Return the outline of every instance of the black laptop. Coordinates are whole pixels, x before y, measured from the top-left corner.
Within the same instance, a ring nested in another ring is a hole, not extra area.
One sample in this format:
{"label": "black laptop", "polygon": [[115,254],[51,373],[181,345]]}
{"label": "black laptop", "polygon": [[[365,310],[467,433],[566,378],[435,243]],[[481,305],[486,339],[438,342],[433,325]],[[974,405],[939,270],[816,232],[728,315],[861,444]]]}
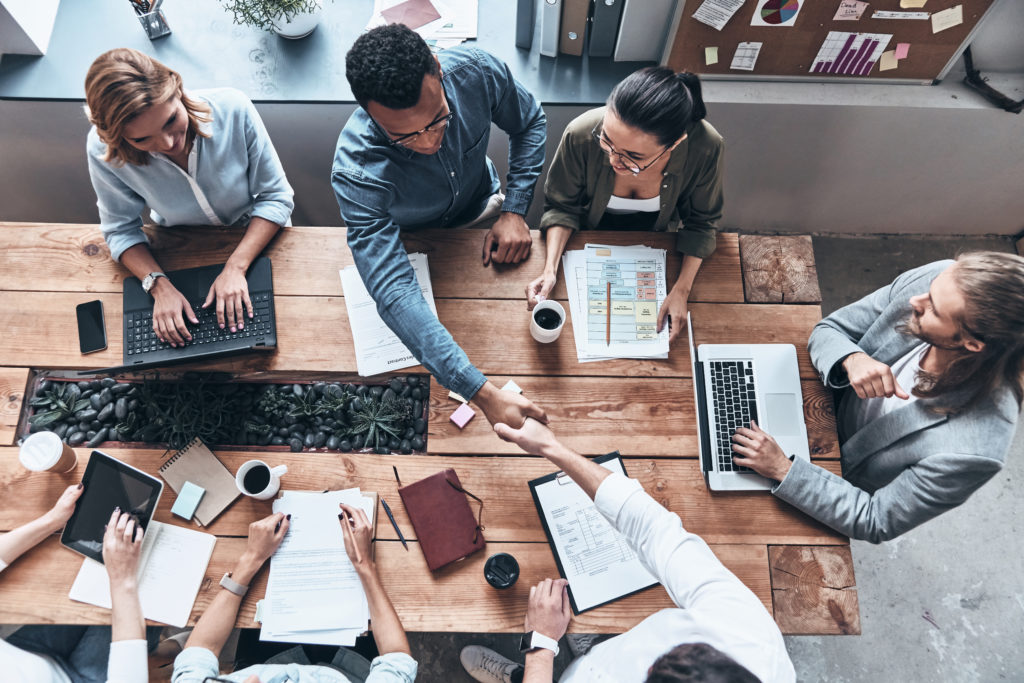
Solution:
{"label": "black laptop", "polygon": [[188,300],[199,321],[198,325],[185,321],[193,339],[183,347],[174,347],[157,339],[152,322],[153,299],[142,288],[140,280],[134,277],[125,278],[123,286],[123,365],[105,369],[83,371],[79,374],[113,374],[198,361],[250,351],[275,349],[277,343],[271,263],[268,257],[259,257],[251,266],[246,276],[254,314],[251,319],[245,313],[244,328],[233,332],[226,326],[223,330],[218,326],[215,307],[201,308],[210,288],[223,269],[222,264],[187,269],[166,273],[169,280]]}

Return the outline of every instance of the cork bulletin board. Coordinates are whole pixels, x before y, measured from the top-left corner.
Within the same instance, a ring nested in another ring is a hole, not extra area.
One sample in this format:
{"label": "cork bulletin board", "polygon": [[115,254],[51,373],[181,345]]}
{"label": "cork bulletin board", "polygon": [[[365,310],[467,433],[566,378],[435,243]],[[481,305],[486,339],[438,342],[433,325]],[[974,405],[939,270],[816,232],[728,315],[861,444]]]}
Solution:
{"label": "cork bulletin board", "polygon": [[[984,17],[999,0],[925,0],[923,7],[901,7],[901,0],[870,0],[857,20],[835,20],[843,0],[745,0],[720,31],[692,17],[705,0],[678,0],[683,6],[676,11],[676,25],[670,28],[664,61],[675,70],[686,70],[706,76],[727,78],[829,81],[833,80],[932,83],[943,76],[948,67],[960,54]],[[898,60],[895,68],[881,70],[881,61],[870,61],[873,45],[871,36],[852,37],[848,34],[875,34],[892,35],[883,52],[894,50],[901,44],[906,44],[906,55]],[[761,43],[753,70],[729,68],[740,43]],[[962,6],[962,23],[934,33],[931,15]],[[871,18],[877,12],[927,12],[929,19]],[[831,32],[839,32],[843,35],[832,34],[828,51],[835,59],[816,59]],[[786,19],[798,7],[791,25],[752,25],[752,21],[772,24]],[[706,48],[717,48],[717,63],[708,64]],[[708,0],[726,6],[730,0]]]}

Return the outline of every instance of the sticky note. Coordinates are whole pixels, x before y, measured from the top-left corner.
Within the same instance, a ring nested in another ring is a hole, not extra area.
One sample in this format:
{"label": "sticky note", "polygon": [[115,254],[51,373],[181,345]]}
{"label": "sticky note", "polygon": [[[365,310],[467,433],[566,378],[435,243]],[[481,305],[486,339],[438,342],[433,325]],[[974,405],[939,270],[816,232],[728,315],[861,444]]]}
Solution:
{"label": "sticky note", "polygon": [[879,70],[884,71],[896,69],[898,65],[898,61],[895,55],[895,50],[891,50],[882,53],[879,62]]}
{"label": "sticky note", "polygon": [[956,26],[962,24],[963,20],[963,5],[957,5],[942,11],[932,14],[932,28],[934,34]]}
{"label": "sticky note", "polygon": [[502,390],[511,391],[520,394],[522,393],[522,390],[517,383],[510,379],[502,388]]}
{"label": "sticky note", "polygon": [[842,0],[833,19],[837,21],[844,20],[859,20],[870,3],[858,0]]}
{"label": "sticky note", "polygon": [[474,410],[468,406],[469,405],[464,403],[454,411],[449,419],[461,429],[475,416]]}
{"label": "sticky note", "polygon": [[451,398],[464,404],[468,402],[466,399],[457,393],[453,391],[449,391],[448,396]]}
{"label": "sticky note", "polygon": [[901,0],[900,7],[905,9],[920,8],[925,6],[927,0]]}
{"label": "sticky note", "polygon": [[908,43],[898,43],[895,50],[895,55],[896,59],[903,59],[907,57],[909,52],[910,44]]}
{"label": "sticky note", "polygon": [[718,46],[712,47],[705,47],[705,61],[706,65],[712,65],[718,63],[719,60],[718,55]]}
{"label": "sticky note", "polygon": [[178,495],[171,509],[171,513],[187,520],[191,520],[196,509],[200,501],[205,493],[205,489],[187,480]]}

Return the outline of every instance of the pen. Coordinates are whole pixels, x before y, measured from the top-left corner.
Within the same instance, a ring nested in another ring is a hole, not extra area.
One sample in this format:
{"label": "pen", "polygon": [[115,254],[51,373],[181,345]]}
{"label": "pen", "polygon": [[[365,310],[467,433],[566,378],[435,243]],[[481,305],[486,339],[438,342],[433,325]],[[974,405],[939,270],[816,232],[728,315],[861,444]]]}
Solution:
{"label": "pen", "polygon": [[606,345],[610,345],[610,326],[611,304],[611,281],[606,281],[606,296],[607,294],[606,303],[607,307],[606,314]]}
{"label": "pen", "polygon": [[385,512],[397,534],[405,550],[408,551],[409,549],[405,538],[396,522],[396,521],[389,506],[382,497],[380,499]]}
{"label": "pen", "polygon": [[394,475],[398,484],[400,487],[402,486],[400,478],[397,471],[397,467],[393,465],[393,469]]}

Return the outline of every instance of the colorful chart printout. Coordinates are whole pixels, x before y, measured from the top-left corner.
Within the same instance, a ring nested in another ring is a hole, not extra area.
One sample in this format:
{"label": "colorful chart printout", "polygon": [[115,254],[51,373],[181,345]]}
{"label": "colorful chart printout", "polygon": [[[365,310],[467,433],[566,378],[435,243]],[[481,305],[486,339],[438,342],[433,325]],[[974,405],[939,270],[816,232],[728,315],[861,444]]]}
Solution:
{"label": "colorful chart printout", "polygon": [[869,74],[892,38],[891,34],[858,33],[830,31],[813,62],[811,73],[857,76],[865,76]]}
{"label": "colorful chart printout", "polygon": [[754,12],[751,22],[751,26],[793,26],[804,0],[760,0]]}

